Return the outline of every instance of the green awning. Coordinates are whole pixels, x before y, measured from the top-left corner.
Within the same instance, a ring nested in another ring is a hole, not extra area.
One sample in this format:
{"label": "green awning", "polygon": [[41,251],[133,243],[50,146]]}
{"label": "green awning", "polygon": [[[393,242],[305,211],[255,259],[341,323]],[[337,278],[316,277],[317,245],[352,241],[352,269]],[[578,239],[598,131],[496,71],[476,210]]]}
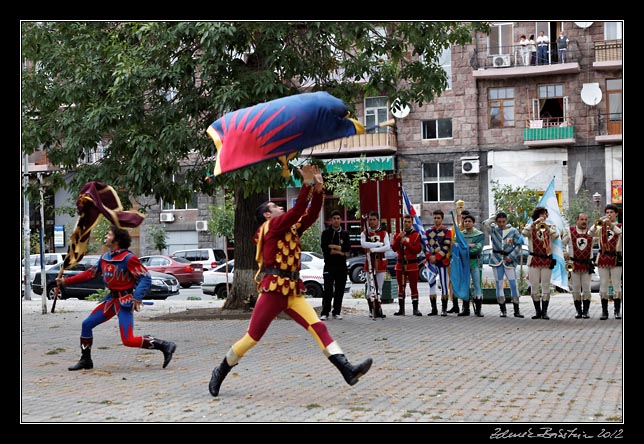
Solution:
{"label": "green awning", "polygon": [[[367,171],[394,171],[394,156],[375,156],[373,157],[365,157],[343,158],[323,160],[325,164],[327,172],[355,172],[360,170],[360,164],[363,163]],[[294,187],[300,187],[301,185],[300,181],[293,177],[295,183]]]}

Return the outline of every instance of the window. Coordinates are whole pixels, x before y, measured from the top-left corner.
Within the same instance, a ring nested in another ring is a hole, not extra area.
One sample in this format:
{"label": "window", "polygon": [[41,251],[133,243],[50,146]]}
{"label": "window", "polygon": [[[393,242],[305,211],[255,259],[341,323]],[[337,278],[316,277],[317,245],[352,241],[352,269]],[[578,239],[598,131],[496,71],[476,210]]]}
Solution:
{"label": "window", "polygon": [[514,88],[491,88],[488,93],[489,124],[489,128],[515,127],[514,112]]}
{"label": "window", "polygon": [[438,163],[423,163],[423,202],[442,202],[454,200],[454,166],[453,162],[442,162]]}
{"label": "window", "polygon": [[446,119],[435,119],[424,121],[422,123],[422,140],[433,139],[443,139],[452,137],[452,118]]}
{"label": "window", "polygon": [[[451,55],[451,47],[443,50],[439,58],[439,64],[444,70],[446,74],[447,78],[447,89],[452,89],[452,78]],[[450,133],[451,135],[451,130]]]}
{"label": "window", "polygon": [[622,22],[604,22],[604,40],[622,40]]}
{"label": "window", "polygon": [[610,121],[622,121],[622,79],[607,79],[606,83],[607,101],[608,112]]}
{"label": "window", "polygon": [[[365,126],[370,126],[377,125],[388,120],[388,99],[385,95],[384,97],[371,97],[365,98]],[[388,128],[384,127],[375,129],[375,133],[386,132]]]}
{"label": "window", "polygon": [[490,29],[488,40],[489,55],[504,54],[512,54],[513,38],[513,23],[503,23],[494,25]]}
{"label": "window", "polygon": [[[188,198],[182,198],[178,199],[173,202],[167,202],[163,201],[162,210],[177,210],[198,209],[198,193],[193,191]],[[173,175],[173,182],[177,182],[177,178]]]}
{"label": "window", "polygon": [[533,100],[532,111],[532,119],[543,119],[545,126],[559,125],[567,121],[568,115],[568,99],[564,94],[564,88],[562,84],[546,84],[538,86],[537,94],[538,98]]}

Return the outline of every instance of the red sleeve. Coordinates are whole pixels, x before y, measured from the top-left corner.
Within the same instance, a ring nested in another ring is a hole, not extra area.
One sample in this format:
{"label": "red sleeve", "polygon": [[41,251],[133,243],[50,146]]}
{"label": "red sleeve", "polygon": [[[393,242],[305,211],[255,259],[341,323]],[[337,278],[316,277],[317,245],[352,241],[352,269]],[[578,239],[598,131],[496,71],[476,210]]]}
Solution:
{"label": "red sleeve", "polygon": [[312,189],[311,185],[303,184],[294,206],[282,215],[270,221],[269,229],[276,234],[282,233],[290,230],[291,226],[295,224],[306,211],[309,201],[308,195]]}
{"label": "red sleeve", "polygon": [[392,250],[396,252],[400,249],[400,243],[401,235],[400,233],[396,233],[394,236],[393,241],[391,245]]}
{"label": "red sleeve", "polygon": [[95,277],[97,268],[93,267],[84,271],[73,276],[65,277],[65,285],[78,283],[93,279]]}
{"label": "red sleeve", "polygon": [[310,206],[306,209],[304,214],[301,219],[301,225],[299,229],[299,233],[300,235],[314,223],[318,218],[324,199],[324,188],[321,192],[317,192],[313,187],[312,195],[313,195]]}
{"label": "red sleeve", "polygon": [[417,234],[406,247],[410,253],[416,254],[420,253],[421,249],[420,236],[417,232]]}

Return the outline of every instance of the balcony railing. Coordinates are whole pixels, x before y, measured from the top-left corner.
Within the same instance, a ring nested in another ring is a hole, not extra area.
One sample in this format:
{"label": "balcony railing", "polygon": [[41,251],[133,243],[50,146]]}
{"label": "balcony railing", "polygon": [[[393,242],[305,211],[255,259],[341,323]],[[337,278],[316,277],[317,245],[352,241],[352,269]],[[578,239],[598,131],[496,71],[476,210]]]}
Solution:
{"label": "balcony railing", "polygon": [[397,137],[395,131],[389,127],[385,127],[378,133],[370,133],[352,136],[338,139],[303,150],[302,155],[320,155],[337,154],[341,149],[343,154],[378,153],[395,153],[397,150]]}
{"label": "balcony railing", "polygon": [[594,45],[595,61],[599,62],[622,61],[622,40],[607,40],[605,41],[595,42]]}
{"label": "balcony railing", "polygon": [[[526,67],[546,65],[553,65],[563,63],[559,58],[558,50],[556,42],[551,42],[548,47],[544,57],[538,60],[538,51],[532,52],[528,48],[521,45],[515,45],[492,48],[488,47],[476,49],[471,59],[470,63],[473,69],[477,70],[482,69],[489,69],[519,67]],[[570,40],[567,47],[565,63],[579,63],[582,57],[582,54],[577,40]]]}
{"label": "balcony railing", "polygon": [[545,118],[536,120],[527,120],[524,132],[524,144],[529,145],[542,144],[548,144],[548,142],[555,142],[558,144],[565,144],[574,143],[574,127],[570,119],[558,118]]}

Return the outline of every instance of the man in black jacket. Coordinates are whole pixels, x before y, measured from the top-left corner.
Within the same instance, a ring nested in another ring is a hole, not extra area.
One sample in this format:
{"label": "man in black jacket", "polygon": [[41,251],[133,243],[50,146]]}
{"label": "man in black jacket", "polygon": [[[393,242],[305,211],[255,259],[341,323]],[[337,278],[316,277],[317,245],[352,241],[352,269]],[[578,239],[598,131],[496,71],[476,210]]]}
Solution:
{"label": "man in black jacket", "polygon": [[[324,292],[320,320],[327,320],[330,310],[334,319],[342,319],[341,313],[342,303],[347,277],[347,265],[346,263],[347,255],[350,250],[350,238],[348,232],[341,227],[342,214],[338,210],[334,210],[330,216],[331,224],[328,228],[324,230],[321,236],[321,246],[325,262],[323,273],[324,281]],[[331,312],[332,300],[333,302],[333,308]]]}

